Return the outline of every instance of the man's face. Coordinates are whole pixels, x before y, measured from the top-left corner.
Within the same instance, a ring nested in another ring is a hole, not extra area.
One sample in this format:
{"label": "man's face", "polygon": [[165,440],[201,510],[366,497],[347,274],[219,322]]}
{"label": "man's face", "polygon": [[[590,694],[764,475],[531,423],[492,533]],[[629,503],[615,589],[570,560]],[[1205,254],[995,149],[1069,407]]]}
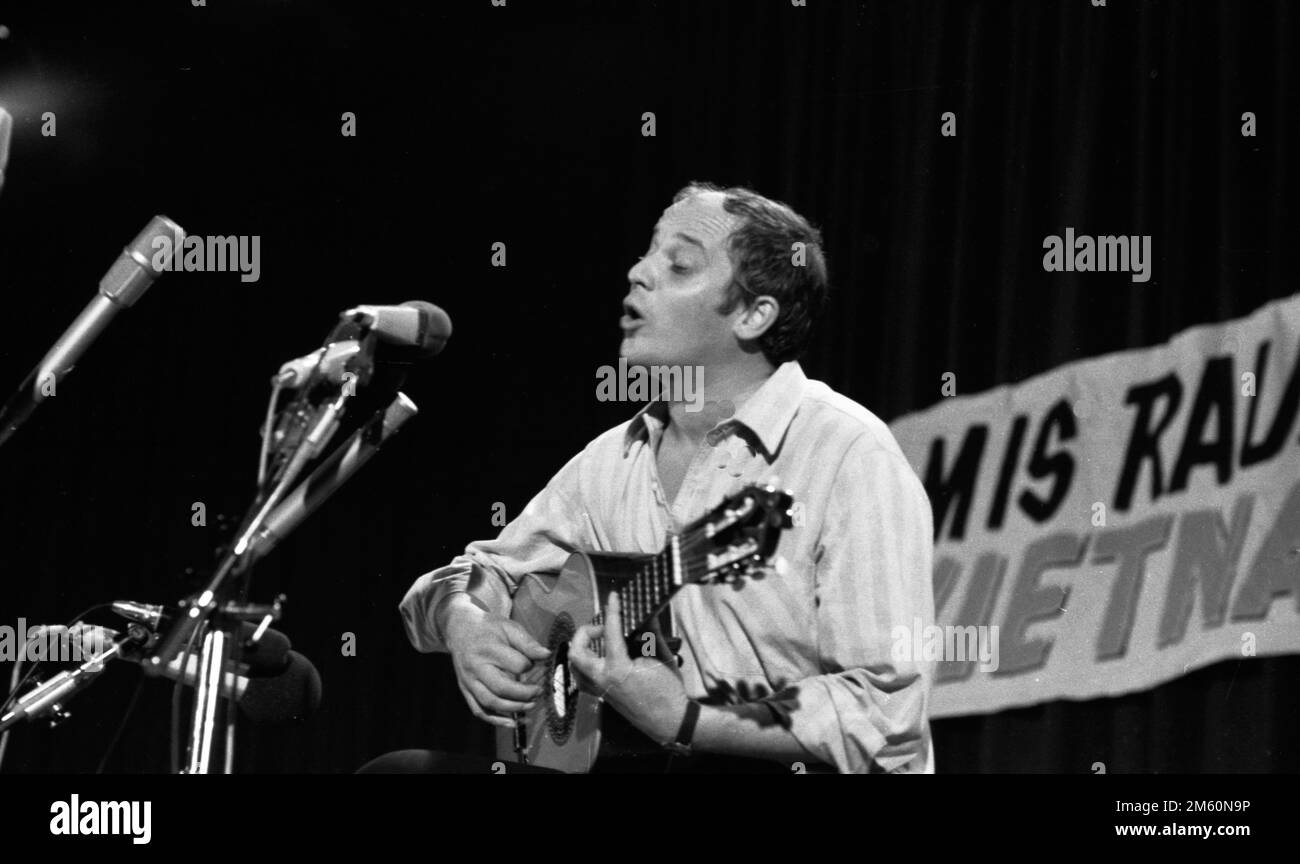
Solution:
{"label": "man's face", "polygon": [[624,301],[623,332],[620,354],[632,365],[713,365],[739,351],[731,324],[743,311],[740,307],[725,316],[716,311],[722,304],[733,275],[727,250],[728,238],[740,221],[723,210],[723,193],[706,192],[669,206],[655,227],[648,252],[628,271],[630,290]]}

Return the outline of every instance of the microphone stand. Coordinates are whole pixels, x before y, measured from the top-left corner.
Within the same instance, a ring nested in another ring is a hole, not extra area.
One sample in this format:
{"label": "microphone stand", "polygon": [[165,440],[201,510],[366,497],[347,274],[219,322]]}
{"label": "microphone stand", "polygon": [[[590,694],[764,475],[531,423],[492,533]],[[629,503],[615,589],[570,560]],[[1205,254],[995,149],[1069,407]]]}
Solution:
{"label": "microphone stand", "polygon": [[[242,620],[279,620],[279,607],[236,606],[230,599],[236,578],[242,576],[245,594],[253,566],[373,456],[385,439],[395,433],[419,409],[401,392],[386,409],[377,412],[290,493],[290,488],[308,463],[322,451],[336,433],[355,386],[343,386],[337,397],[328,402],[311,430],[304,437],[287,463],[258,493],[232,547],[227,551],[204,589],[179,604],[185,611],[156,650],[142,665],[147,673],[158,676],[172,659],[200,639],[199,677],[196,683],[186,766],[182,773],[203,774],[210,773],[216,741],[225,727],[225,773],[233,771],[234,711],[219,711],[221,677],[229,659],[238,660],[237,628]],[[369,358],[361,376],[369,382]]]}
{"label": "microphone stand", "polygon": [[254,542],[262,525],[306,464],[328,441],[337,429],[344,406],[351,392],[345,387],[336,399],[329,403],[319,421],[298,447],[288,467],[274,483],[270,491],[258,494],[235,544],[225,555],[210,581],[202,591],[182,603],[184,615],[171,629],[158,650],[144,662],[144,670],[151,675],[159,675],[169,662],[196,638],[201,640],[199,676],[196,682],[186,774],[209,774],[215,742],[224,723],[227,749],[225,764],[228,773],[233,767],[233,712],[219,712],[221,673],[228,661],[238,662],[239,646],[234,640],[240,621],[275,614],[268,610],[257,609],[253,614],[231,614],[229,598],[236,578],[246,574],[254,559]]}
{"label": "microphone stand", "polygon": [[[337,430],[347,401],[353,394],[353,387],[341,387],[338,396],[328,403],[313,427],[299,443],[287,465],[259,491],[238,533],[238,540],[225,554],[210,581],[202,591],[180,603],[186,614],[171,629],[158,650],[144,662],[144,668],[150,675],[158,675],[196,636],[199,628],[224,600],[229,579],[242,575],[253,559],[251,552],[253,542],[272,509],[282,499],[307,463],[320,452]],[[221,642],[204,641],[205,648],[221,649]]]}
{"label": "microphone stand", "polygon": [[265,556],[374,456],[381,446],[418,412],[417,405],[400,391],[387,408],[378,410],[303,481],[264,521],[253,547],[256,559]]}

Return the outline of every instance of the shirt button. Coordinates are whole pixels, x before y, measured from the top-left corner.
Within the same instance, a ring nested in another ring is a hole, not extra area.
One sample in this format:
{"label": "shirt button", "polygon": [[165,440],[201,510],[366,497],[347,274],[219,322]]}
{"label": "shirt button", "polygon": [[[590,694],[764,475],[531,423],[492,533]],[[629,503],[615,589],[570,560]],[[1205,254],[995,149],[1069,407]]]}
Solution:
{"label": "shirt button", "polygon": [[740,477],[744,472],[745,467],[749,460],[753,456],[753,452],[746,443],[737,439],[731,441],[725,446],[717,448],[718,454],[715,464],[720,469],[726,469],[732,477]]}

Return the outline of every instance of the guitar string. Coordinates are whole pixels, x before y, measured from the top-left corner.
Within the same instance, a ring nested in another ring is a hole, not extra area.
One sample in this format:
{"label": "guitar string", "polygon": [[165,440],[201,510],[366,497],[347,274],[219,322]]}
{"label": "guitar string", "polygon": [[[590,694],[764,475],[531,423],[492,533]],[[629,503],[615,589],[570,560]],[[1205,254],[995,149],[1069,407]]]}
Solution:
{"label": "guitar string", "polygon": [[[665,550],[652,556],[649,562],[640,566],[630,579],[630,591],[624,591],[628,595],[630,616],[625,616],[624,627],[627,636],[658,609],[672,592],[673,586],[669,577],[669,551]],[[682,555],[684,573],[683,583],[693,582],[708,572],[708,568],[693,561],[695,553],[707,547],[712,538],[704,535],[704,526],[696,526],[679,535],[678,548]]]}

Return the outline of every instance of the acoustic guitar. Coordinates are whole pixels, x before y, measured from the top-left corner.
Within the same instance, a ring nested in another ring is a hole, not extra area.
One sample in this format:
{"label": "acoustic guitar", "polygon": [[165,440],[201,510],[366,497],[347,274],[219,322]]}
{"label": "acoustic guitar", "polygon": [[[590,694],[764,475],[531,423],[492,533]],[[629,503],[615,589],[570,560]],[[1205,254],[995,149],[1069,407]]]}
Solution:
{"label": "acoustic guitar", "polygon": [[[512,619],[523,625],[532,637],[551,651],[549,660],[540,662],[525,680],[543,685],[533,710],[515,715],[516,729],[497,728],[497,759],[575,773],[589,772],[596,761],[601,745],[602,702],[580,688],[568,661],[568,646],[575,632],[583,625],[600,622],[610,591],[620,592],[624,636],[631,656],[655,656],[666,662],[678,662],[674,654],[681,643],[671,635],[667,603],[684,585],[728,583],[762,575],[769,566],[782,530],[791,526],[792,495],[769,486],[750,485],[668,540],[660,552],[652,555],[587,552],[574,552],[558,574],[531,574],[522,580],[513,598]],[[619,717],[623,730],[633,728]]]}

